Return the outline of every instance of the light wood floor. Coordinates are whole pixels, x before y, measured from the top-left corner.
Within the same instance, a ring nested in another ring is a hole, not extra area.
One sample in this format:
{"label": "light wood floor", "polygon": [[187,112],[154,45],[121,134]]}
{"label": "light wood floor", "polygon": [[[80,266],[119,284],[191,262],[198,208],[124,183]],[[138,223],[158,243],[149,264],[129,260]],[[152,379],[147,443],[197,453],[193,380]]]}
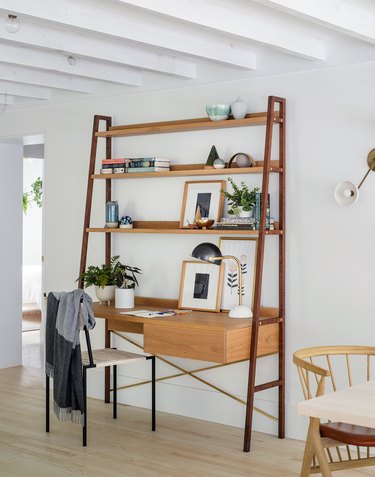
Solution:
{"label": "light wood floor", "polygon": [[[81,446],[81,427],[68,423],[60,423],[51,415],[51,432],[46,434],[44,428],[44,399],[43,378],[40,369],[29,367],[18,367],[0,370],[0,477],[166,477],[298,477],[304,443],[291,440],[280,440],[275,437],[258,433],[254,434],[251,454],[246,454],[241,451],[243,433],[240,429],[158,412],[157,432],[150,432],[150,416],[147,410],[119,405],[119,419],[115,422],[111,417],[111,407],[99,401],[89,400],[89,440],[87,449]],[[373,467],[366,470],[336,473],[341,477],[358,477],[373,474]]]}

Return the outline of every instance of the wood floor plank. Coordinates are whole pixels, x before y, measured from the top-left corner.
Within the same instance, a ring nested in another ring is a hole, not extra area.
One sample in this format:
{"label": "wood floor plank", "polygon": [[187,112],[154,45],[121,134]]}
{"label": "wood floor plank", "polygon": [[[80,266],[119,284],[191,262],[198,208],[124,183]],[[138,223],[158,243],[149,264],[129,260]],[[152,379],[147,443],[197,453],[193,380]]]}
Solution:
{"label": "wood floor plank", "polygon": [[[291,440],[280,440],[276,437],[254,432],[251,455],[241,451],[243,434],[241,429],[164,413],[157,413],[157,431],[153,434],[150,429],[150,414],[148,410],[123,405],[119,405],[119,416],[116,421],[111,418],[111,406],[95,400],[89,400],[88,448],[81,447],[81,427],[68,423],[60,423],[51,414],[51,432],[47,435],[44,430],[44,380],[40,370],[30,367],[17,367],[0,370],[0,477],[149,477],[298,477],[303,454],[303,443]],[[340,472],[340,477],[357,477],[370,475],[371,468],[361,471]]]}

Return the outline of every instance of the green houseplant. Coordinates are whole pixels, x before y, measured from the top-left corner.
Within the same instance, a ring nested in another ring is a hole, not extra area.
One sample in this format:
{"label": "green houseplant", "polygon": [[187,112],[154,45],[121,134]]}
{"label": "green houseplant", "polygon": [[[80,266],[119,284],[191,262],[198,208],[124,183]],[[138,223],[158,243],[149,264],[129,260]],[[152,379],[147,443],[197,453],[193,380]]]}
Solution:
{"label": "green houseplant", "polygon": [[221,190],[225,197],[228,201],[229,208],[228,213],[230,215],[238,215],[241,217],[250,217],[252,212],[253,206],[255,205],[256,195],[260,188],[256,187],[254,189],[250,190],[246,184],[242,181],[239,187],[230,176],[228,180],[232,187],[233,191],[231,193],[227,191]]}
{"label": "green houseplant", "polygon": [[132,267],[122,264],[119,260],[120,256],[113,256],[110,261],[109,265],[103,264],[100,266],[89,266],[87,270],[78,278],[83,280],[84,286],[86,288],[93,285],[95,286],[96,295],[100,302],[109,302],[115,298],[115,291],[117,287],[125,289],[134,289],[138,282],[135,274],[142,272],[138,267]]}

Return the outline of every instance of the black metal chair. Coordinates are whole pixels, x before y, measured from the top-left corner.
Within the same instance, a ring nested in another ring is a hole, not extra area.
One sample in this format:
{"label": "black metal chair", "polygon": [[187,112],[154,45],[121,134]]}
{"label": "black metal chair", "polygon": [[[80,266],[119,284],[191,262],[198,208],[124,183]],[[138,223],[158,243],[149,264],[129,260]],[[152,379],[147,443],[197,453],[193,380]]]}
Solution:
{"label": "black metal chair", "polygon": [[[152,377],[151,381],[152,395],[152,403],[151,407],[152,421],[152,431],[156,430],[156,416],[155,407],[156,403],[155,388],[155,372],[156,374],[155,356],[147,356],[130,352],[119,350],[112,348],[108,348],[96,350],[92,350],[90,338],[88,329],[84,325],[85,339],[86,337],[87,352],[81,352],[82,360],[84,406],[83,429],[83,446],[87,446],[87,370],[92,368],[112,366],[113,370],[113,418],[117,419],[117,366],[123,364],[127,364],[131,362],[146,360],[150,360],[152,368]],[[50,377],[46,374],[46,432],[50,432]]]}

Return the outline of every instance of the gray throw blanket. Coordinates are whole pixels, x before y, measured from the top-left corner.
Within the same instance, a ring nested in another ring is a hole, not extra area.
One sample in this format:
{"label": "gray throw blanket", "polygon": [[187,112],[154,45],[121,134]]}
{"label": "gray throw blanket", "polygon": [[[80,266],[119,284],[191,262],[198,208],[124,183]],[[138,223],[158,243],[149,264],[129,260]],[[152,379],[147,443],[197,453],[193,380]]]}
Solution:
{"label": "gray throw blanket", "polygon": [[80,333],[81,321],[89,330],[95,327],[95,319],[93,314],[91,297],[80,288],[71,292],[48,293],[46,327],[46,358],[45,369],[46,375],[53,378],[54,412],[59,420],[71,420],[76,423],[83,423],[83,412],[84,408],[82,364],[80,342]]}

